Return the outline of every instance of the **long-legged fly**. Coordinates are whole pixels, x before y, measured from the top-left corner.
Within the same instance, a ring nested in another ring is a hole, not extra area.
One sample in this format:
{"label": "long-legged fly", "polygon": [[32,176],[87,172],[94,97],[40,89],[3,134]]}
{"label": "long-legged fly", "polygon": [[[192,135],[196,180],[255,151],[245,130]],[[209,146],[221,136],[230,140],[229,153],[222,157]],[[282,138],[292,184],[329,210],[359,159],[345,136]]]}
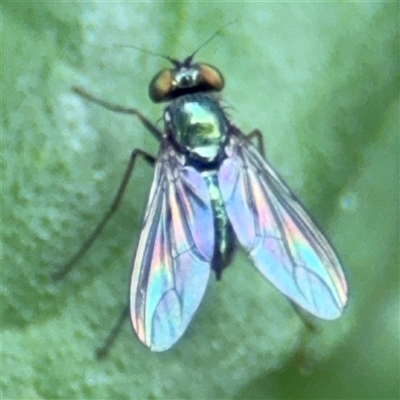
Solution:
{"label": "long-legged fly", "polygon": [[[328,320],[340,317],[347,300],[347,286],[339,260],[331,245],[284,182],[264,158],[261,132],[256,130],[247,136],[230,120],[217,95],[224,87],[224,78],[221,72],[210,64],[192,61],[203,43],[193,54],[181,61],[162,55],[173,65],[156,74],[149,85],[149,96],[154,103],[168,102],[163,113],[164,129],[160,130],[137,110],[114,105],[100,99],[79,88],[74,89],[77,94],[110,110],[135,116],[160,143],[159,155],[155,157],[139,149],[134,150],[116,196],[107,214],[81,248],[64,267],[53,275],[56,280],[65,276],[76,262],[89,248],[118,206],[139,156],[153,166],[155,170],[133,268],[130,289],[130,302],[102,350],[106,349],[116,334],[124,317],[129,311],[133,327],[140,341],[152,351],[164,351],[174,345],[184,333],[203,297],[212,270],[220,280],[224,269],[230,264],[237,244],[245,250],[254,266],[276,287],[294,303],[317,317]],[[252,144],[252,139],[258,139],[259,150]]]}

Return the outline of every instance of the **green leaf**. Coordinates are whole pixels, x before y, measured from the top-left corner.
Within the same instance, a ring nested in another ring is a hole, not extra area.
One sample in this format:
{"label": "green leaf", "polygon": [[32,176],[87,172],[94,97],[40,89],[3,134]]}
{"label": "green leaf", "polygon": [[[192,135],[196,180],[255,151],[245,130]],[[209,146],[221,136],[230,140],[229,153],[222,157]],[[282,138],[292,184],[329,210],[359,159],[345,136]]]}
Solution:
{"label": "green leaf", "polygon": [[[2,164],[3,247],[2,280],[2,399],[226,398],[399,398],[396,372],[398,368],[398,193],[399,5],[395,3],[338,3],[68,2],[2,3]],[[183,339],[170,351],[158,355],[142,347],[127,323],[106,361],[96,362],[93,350],[101,344],[124,306],[127,296],[131,265],[152,176],[152,169],[140,163],[118,212],[88,254],[60,284],[52,284],[50,277],[77,249],[103,215],[112,200],[132,150],[137,147],[156,154],[159,146],[138,121],[87,103],[70,91],[77,84],[111,102],[136,107],[155,122],[162,116],[163,106],[151,104],[147,94],[149,81],[167,62],[146,53],[114,46],[118,44],[132,45],[181,59],[191,53],[219,27],[240,17],[239,21],[230,26],[198,53],[197,59],[217,66],[227,79],[224,95],[233,122],[246,133],[256,128],[263,131],[268,159],[288,182],[335,243],[344,262],[350,286],[350,302],[344,316],[336,322],[318,322],[319,331],[307,339],[306,350],[321,365],[305,384],[298,371],[300,364],[292,362],[300,348],[306,330],[286,299],[259,275],[240,251],[220,283],[211,281],[202,304]]]}

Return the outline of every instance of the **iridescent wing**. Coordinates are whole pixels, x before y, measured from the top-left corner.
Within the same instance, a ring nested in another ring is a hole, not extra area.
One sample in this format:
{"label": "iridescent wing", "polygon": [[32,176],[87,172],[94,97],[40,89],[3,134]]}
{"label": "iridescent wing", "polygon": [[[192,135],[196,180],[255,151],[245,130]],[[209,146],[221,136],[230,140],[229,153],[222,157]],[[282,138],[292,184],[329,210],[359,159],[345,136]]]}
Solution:
{"label": "iridescent wing", "polygon": [[248,253],[257,268],[268,280],[293,301],[309,312],[323,319],[334,319],[340,316],[347,300],[347,288],[344,275],[337,257],[331,245],[311,219],[285,184],[241,133],[235,130],[226,149],[227,155],[219,170],[219,184],[229,218],[239,242]]}
{"label": "iridescent wing", "polygon": [[198,307],[206,288],[210,272],[210,267],[214,246],[214,231],[212,209],[206,184],[200,173],[193,168],[181,166],[179,157],[172,148],[167,148],[161,154],[156,164],[155,173],[133,269],[130,296],[132,324],[140,340],[153,351],[163,351],[168,349],[182,336]]}

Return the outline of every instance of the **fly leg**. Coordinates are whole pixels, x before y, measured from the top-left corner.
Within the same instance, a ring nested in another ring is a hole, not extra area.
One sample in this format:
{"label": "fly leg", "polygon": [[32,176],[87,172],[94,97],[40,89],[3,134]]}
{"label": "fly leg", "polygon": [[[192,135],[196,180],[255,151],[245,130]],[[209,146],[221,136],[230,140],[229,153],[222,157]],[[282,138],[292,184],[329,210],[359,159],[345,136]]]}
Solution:
{"label": "fly leg", "polygon": [[[139,149],[135,149],[131,154],[130,160],[120,184],[118,191],[108,211],[89,237],[85,241],[80,248],[59,270],[52,274],[53,281],[58,281],[65,277],[74,266],[89,249],[117,209],[119,205],[132,173],[138,156],[142,157],[145,161],[154,167],[155,158],[151,155]],[[139,111],[134,108],[129,108],[113,104],[99,98],[87,92],[83,89],[79,87],[72,87],[73,92],[77,94],[86,100],[96,103],[109,110],[120,113],[132,115],[136,116],[148,131],[160,142],[163,135],[152,122],[142,115]]]}
{"label": "fly leg", "polygon": [[108,211],[103,218],[90,235],[81,246],[79,250],[58,270],[52,274],[53,281],[58,281],[65,277],[90,248],[117,209],[121,201],[123,195],[133,171],[138,156],[143,158],[148,163],[153,166],[155,162],[155,158],[151,155],[139,149],[135,149],[131,154],[130,160],[127,167],[124,175],[122,179],[117,193]]}
{"label": "fly leg", "polygon": [[[115,212],[120,204],[122,198],[136,163],[137,158],[140,157],[152,166],[154,166],[156,159],[151,155],[139,149],[135,149],[132,153],[123,177],[121,181],[116,195],[108,211],[100,222],[75,254],[59,270],[52,274],[53,281],[58,281],[65,277],[90,248],[104,228]],[[94,96],[88,93],[80,87],[74,87],[73,91],[85,99],[100,105],[111,111],[133,115],[137,117],[144,126],[158,141],[162,140],[163,134],[145,117],[137,110],[133,108],[128,108],[110,103]],[[110,348],[113,344],[120,331],[125,320],[129,314],[129,305],[126,305],[120,316],[104,342],[96,351],[96,358],[100,359],[106,356]]]}
{"label": "fly leg", "polygon": [[[53,281],[58,281],[65,277],[90,248],[104,228],[115,212],[120,204],[123,195],[133,171],[136,161],[139,156],[151,165],[154,166],[155,158],[147,153],[139,149],[135,149],[131,154],[130,160],[120,184],[118,191],[108,211],[100,222],[79,249],[67,262],[67,263],[52,275]],[[102,345],[96,349],[96,359],[100,360],[105,357],[112,346],[122,327],[123,323],[129,314],[129,305],[126,305],[123,311]]]}
{"label": "fly leg", "polygon": [[82,88],[75,86],[71,89],[77,94],[86,100],[90,101],[99,105],[111,111],[124,114],[132,115],[136,116],[139,120],[145,127],[158,141],[162,141],[163,133],[148,119],[140,112],[134,108],[130,108],[114,104],[107,101],[101,99],[87,92]]}
{"label": "fly leg", "polygon": [[292,307],[302,322],[305,328],[305,332],[302,336],[300,344],[295,356],[296,360],[299,364],[300,372],[304,375],[308,375],[312,373],[316,365],[316,361],[314,357],[307,350],[307,343],[310,337],[318,332],[319,328],[313,322],[304,311],[293,302],[290,299],[289,301]]}
{"label": "fly leg", "polygon": [[115,341],[121,330],[123,324],[129,315],[129,304],[127,304],[120,315],[113,327],[101,346],[96,349],[95,354],[97,360],[100,360],[107,356],[110,349],[113,345]]}
{"label": "fly leg", "polygon": [[264,146],[264,142],[261,130],[255,129],[246,136],[249,141],[253,141],[255,138],[257,141],[257,147],[259,152],[264,159],[265,157]]}

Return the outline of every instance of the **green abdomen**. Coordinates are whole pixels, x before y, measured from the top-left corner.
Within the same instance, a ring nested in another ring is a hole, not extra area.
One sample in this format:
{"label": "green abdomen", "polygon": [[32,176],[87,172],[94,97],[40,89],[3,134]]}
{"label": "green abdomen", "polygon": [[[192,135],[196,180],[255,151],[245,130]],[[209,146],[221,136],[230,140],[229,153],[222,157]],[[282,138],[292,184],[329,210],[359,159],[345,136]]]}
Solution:
{"label": "green abdomen", "polygon": [[215,272],[218,280],[221,276],[221,274],[223,269],[228,266],[232,258],[235,246],[235,236],[227,215],[222,197],[218,184],[218,175],[217,171],[204,171],[202,174],[206,182],[209,192],[213,211],[215,240],[214,253],[211,267]]}

